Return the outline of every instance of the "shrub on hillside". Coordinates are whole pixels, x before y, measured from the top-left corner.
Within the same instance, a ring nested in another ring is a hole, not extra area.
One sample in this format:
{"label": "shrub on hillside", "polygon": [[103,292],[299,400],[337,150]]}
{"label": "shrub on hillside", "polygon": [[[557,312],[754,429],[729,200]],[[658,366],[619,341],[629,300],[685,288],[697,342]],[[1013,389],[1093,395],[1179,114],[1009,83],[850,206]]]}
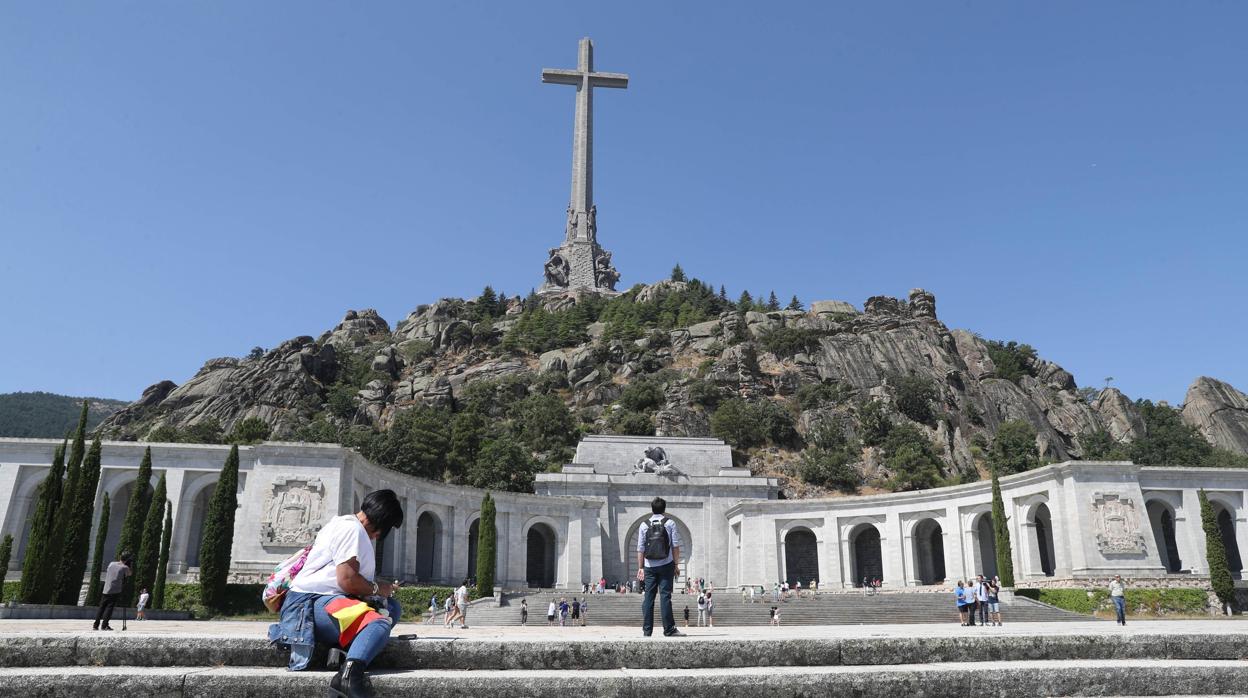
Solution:
{"label": "shrub on hillside", "polygon": [[1036,431],[1030,423],[1022,420],[1007,420],[999,426],[987,458],[990,467],[995,467],[1003,476],[1023,472],[1039,466],[1040,462],[1036,444]]}
{"label": "shrub on hillside", "polygon": [[1019,344],[1015,341],[1003,342],[988,339],[986,343],[988,354],[996,369],[996,376],[1018,384],[1024,376],[1035,376],[1035,371],[1034,363],[1037,357],[1035,349],[1026,344]]}

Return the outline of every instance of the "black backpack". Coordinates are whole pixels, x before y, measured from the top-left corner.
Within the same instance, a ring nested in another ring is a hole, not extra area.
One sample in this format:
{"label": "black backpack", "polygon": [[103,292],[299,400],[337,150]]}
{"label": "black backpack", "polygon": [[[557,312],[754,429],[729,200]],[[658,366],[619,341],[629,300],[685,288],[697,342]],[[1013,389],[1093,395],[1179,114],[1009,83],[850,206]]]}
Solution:
{"label": "black backpack", "polygon": [[644,555],[647,560],[663,560],[671,554],[671,545],[666,526],[668,519],[662,518],[659,522],[649,521],[644,541]]}

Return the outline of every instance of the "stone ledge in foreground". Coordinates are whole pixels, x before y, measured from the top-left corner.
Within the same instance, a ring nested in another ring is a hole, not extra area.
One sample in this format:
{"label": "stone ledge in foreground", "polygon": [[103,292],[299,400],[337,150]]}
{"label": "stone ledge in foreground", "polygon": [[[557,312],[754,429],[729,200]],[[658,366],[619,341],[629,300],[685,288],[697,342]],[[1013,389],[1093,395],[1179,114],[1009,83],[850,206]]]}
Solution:
{"label": "stone ledge in foreground", "polygon": [[[1108,663],[1096,659],[1046,662],[984,662],[969,664],[871,666],[698,669],[661,671],[629,670],[456,671],[442,670],[377,672],[372,680],[378,696],[431,695],[459,698],[553,695],[561,693],[617,698],[665,696],[792,697],[818,695],[850,695],[866,698],[918,695],[931,698],[989,695],[999,698],[1028,698],[1045,695],[1078,696],[1241,695],[1248,680],[1248,663],[1222,660],[1121,660]],[[291,673],[278,669],[234,668],[51,668],[0,669],[0,696],[49,697],[125,695],[129,698],[172,696],[201,698],[320,694],[330,678],[327,672]]]}

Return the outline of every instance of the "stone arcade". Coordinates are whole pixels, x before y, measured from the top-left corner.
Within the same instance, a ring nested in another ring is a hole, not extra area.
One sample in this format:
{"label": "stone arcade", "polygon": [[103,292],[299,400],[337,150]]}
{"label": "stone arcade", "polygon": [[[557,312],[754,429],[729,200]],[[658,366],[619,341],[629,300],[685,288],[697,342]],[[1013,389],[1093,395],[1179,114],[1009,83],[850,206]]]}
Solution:
{"label": "stone arcade", "polygon": [[[588,436],[579,444],[574,461],[558,472],[538,475],[534,494],[496,493],[498,538],[497,581],[505,589],[575,587],[588,580],[628,578],[634,561],[630,545],[654,495],[663,496],[687,543],[684,572],[724,586],[817,580],[823,589],[852,588],[864,578],[881,578],[886,588],[937,585],[977,573],[993,574],[996,564],[990,521],[989,481],[915,492],[805,500],[778,500],[778,482],[733,466],[729,446],[712,438]],[[1118,574],[1190,581],[1206,573],[1197,491],[1204,487],[1216,510],[1233,569],[1238,576],[1248,533],[1248,470],[1140,467],[1130,463],[1065,462],[1001,479],[1019,583],[1034,587]],[[235,579],[257,579],[311,538],[330,517],[355,510],[364,493],[384,486],[396,490],[404,502],[408,521],[385,542],[384,573],[412,582],[450,582],[475,574],[477,520],[483,491],[420,479],[378,467],[353,451],[333,445],[267,443],[242,448],[232,572]],[[198,570],[198,546],[204,514],[229,447],[151,443],[155,475],[167,474],[174,524],[169,572],[177,579],[194,578]],[[0,530],[17,538],[10,570],[20,570],[36,489],[47,473],[58,440],[0,439]],[[144,443],[105,442],[99,498],[108,493],[113,503],[107,550],[113,555]],[[645,473],[645,459],[658,466],[659,448],[668,468]]]}

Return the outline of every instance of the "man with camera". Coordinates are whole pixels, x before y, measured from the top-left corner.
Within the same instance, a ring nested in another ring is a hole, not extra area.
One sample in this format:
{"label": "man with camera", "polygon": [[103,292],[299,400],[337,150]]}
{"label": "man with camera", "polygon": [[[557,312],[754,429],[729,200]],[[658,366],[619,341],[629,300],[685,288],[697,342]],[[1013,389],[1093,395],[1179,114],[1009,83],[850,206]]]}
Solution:
{"label": "man with camera", "polygon": [[100,630],[111,631],[110,620],[118,599],[123,592],[125,579],[132,574],[133,566],[133,557],[129,551],[123,551],[118,560],[110,563],[105,573],[105,579],[102,598],[93,626],[93,630]]}

